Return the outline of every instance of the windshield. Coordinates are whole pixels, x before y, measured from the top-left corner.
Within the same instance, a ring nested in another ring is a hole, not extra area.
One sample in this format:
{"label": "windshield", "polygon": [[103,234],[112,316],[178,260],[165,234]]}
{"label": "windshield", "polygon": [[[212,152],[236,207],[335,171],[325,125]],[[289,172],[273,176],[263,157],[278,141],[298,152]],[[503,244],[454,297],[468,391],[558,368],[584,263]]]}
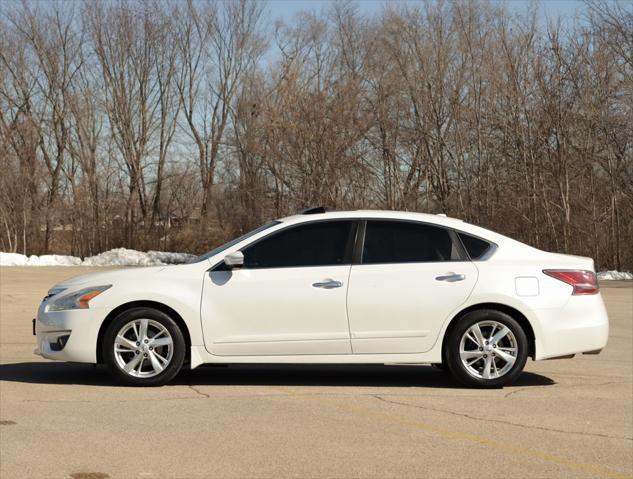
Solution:
{"label": "windshield", "polygon": [[274,221],[263,225],[247,233],[224,244],[208,252],[193,259],[190,263],[195,263],[203,261],[222,252],[238,243],[267,229],[273,226],[280,224],[280,221]]}

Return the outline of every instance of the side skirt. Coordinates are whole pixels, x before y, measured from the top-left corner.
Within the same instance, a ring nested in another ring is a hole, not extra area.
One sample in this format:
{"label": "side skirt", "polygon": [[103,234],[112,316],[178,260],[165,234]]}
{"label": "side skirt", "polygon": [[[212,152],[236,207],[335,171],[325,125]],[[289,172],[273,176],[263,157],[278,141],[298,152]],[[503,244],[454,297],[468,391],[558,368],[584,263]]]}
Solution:
{"label": "side skirt", "polygon": [[239,364],[257,363],[268,364],[387,364],[418,364],[441,363],[441,356],[435,348],[425,353],[405,354],[347,354],[325,355],[296,355],[242,356],[220,356],[209,354],[203,346],[191,346],[191,370],[203,364],[223,364],[230,363]]}

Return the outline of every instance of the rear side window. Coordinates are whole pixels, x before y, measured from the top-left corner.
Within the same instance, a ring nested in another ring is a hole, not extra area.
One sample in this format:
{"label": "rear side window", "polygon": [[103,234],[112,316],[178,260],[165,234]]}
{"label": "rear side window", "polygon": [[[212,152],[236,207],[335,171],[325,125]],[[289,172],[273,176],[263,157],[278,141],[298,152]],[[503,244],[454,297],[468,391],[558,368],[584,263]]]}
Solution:
{"label": "rear side window", "polygon": [[371,221],[367,222],[362,260],[362,264],[401,263],[428,262],[457,261],[461,259],[457,245],[454,245],[450,234],[446,229],[429,225],[394,221]]}
{"label": "rear side window", "polygon": [[283,230],[270,236],[243,250],[244,256],[244,266],[249,269],[337,265],[350,263],[352,221],[330,221],[305,224]]}
{"label": "rear side window", "polygon": [[481,259],[490,249],[492,246],[492,244],[482,239],[463,233],[458,233],[459,237],[463,244],[470,258],[473,260]]}

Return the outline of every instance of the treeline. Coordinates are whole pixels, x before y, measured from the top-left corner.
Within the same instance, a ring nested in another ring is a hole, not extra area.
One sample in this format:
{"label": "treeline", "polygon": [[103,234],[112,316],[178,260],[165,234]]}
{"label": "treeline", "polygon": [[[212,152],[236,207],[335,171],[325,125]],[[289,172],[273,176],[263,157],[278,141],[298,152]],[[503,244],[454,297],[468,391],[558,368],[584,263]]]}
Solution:
{"label": "treeline", "polygon": [[317,204],[334,209],[378,208],[445,213],[510,235],[542,249],[592,256],[600,268],[633,269],[633,10],[629,3],[587,3],[578,21],[546,22],[534,10],[517,16],[497,3],[470,1],[388,5],[378,15],[366,15],[353,3],[334,3],[325,12],[301,14],[288,24],[270,21],[265,2],[232,1],[180,2],[155,1],[75,2],[2,2],[0,14],[0,250],[30,254],[63,253],[88,256],[116,246],[200,252],[265,221]]}

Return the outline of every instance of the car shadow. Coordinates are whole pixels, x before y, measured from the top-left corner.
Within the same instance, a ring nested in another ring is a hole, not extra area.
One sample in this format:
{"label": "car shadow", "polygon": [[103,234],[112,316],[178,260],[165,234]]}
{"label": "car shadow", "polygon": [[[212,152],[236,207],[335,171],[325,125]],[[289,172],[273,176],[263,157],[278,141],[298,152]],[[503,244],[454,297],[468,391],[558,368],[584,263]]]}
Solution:
{"label": "car shadow", "polygon": [[[325,386],[342,387],[348,386],[383,387],[458,388],[463,387],[449,374],[432,366],[394,365],[320,365],[237,364],[233,365],[214,366],[206,365],[193,370],[184,370],[169,384],[174,385],[206,385],[210,386],[251,385]],[[25,362],[0,365],[0,381],[16,382],[36,384],[72,384],[94,386],[118,386],[104,367],[74,363],[50,362]],[[523,372],[511,387],[546,386],[556,384],[552,379],[532,372]]]}

